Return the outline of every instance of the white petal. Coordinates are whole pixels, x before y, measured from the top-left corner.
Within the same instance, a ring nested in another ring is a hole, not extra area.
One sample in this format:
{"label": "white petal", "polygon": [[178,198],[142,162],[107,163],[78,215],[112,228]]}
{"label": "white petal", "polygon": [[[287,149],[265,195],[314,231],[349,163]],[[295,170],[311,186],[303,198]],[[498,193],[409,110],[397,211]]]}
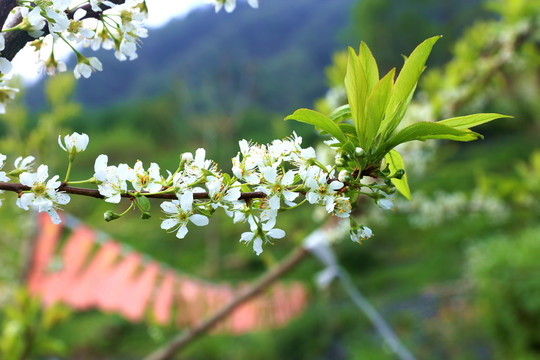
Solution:
{"label": "white petal", "polygon": [[249,242],[253,239],[254,235],[252,232],[245,232],[241,234],[241,236],[240,241]]}
{"label": "white petal", "polygon": [[267,234],[267,236],[272,238],[279,239],[284,237],[286,233],[283,230],[279,229],[271,229]]}
{"label": "white petal", "polygon": [[187,191],[181,195],[180,200],[180,205],[183,211],[191,211],[193,202],[193,194],[191,191]]}
{"label": "white petal", "polygon": [[25,172],[19,175],[19,180],[21,183],[22,184],[26,186],[31,187],[33,186],[36,180],[36,174],[34,173]]}
{"label": "white petal", "polygon": [[257,256],[261,254],[263,252],[262,245],[262,239],[259,237],[257,237],[253,242],[253,249]]}
{"label": "white petal", "polygon": [[265,167],[261,169],[261,173],[262,172],[264,177],[267,181],[271,183],[275,183],[277,172],[273,167]]}
{"label": "white petal", "polygon": [[339,189],[343,187],[345,185],[342,182],[338,181],[333,181],[329,184],[328,189],[330,190],[334,190],[334,191]]}
{"label": "white petal", "polygon": [[61,139],[61,135],[59,135],[58,138],[58,143],[61,148],[65,151],[67,151],[67,150],[62,143]]}
{"label": "white petal", "polygon": [[290,170],[283,176],[282,182],[281,180],[282,185],[288,186],[292,184],[294,181],[294,172]]}
{"label": "white petal", "polygon": [[48,166],[43,164],[38,167],[36,177],[36,182],[44,183],[48,176]]}
{"label": "white petal", "polygon": [[191,216],[190,215],[189,219],[191,222],[197,226],[204,226],[208,225],[209,221],[209,219],[205,216],[199,214],[195,214]]}
{"label": "white petal", "polygon": [[262,225],[262,227],[263,231],[267,232],[275,226],[276,220],[275,218],[271,218],[271,219]]}
{"label": "white petal", "polygon": [[276,195],[277,196],[272,196],[268,201],[268,205],[270,209],[275,210],[281,209],[280,208],[280,197]]}
{"label": "white petal", "polygon": [[61,223],[61,219],[57,212],[53,209],[49,209],[47,212],[49,215],[53,223],[57,225]]}
{"label": "white petal", "polygon": [[188,230],[185,224],[183,224],[179,229],[177,233],[176,237],[180,239],[184,238],[188,231]]}
{"label": "white petal", "polygon": [[166,202],[161,203],[160,207],[161,207],[164,212],[171,214],[177,214],[179,213],[177,205],[175,203],[166,201]]}
{"label": "white petal", "polygon": [[161,229],[167,230],[170,229],[178,224],[179,222],[177,218],[171,218],[173,219],[168,219],[164,220],[161,224]]}

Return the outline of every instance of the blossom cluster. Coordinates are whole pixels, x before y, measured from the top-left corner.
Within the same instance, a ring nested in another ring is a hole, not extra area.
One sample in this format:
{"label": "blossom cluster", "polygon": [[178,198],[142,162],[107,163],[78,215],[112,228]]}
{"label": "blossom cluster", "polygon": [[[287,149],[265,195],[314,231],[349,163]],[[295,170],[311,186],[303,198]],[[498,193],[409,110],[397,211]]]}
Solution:
{"label": "blossom cluster", "polygon": [[[212,214],[221,208],[235,223],[249,223],[249,230],[241,235],[240,241],[251,245],[258,256],[263,250],[263,245],[284,237],[286,232],[276,227],[277,214],[306,202],[319,206],[327,213],[343,219],[350,218],[352,210],[351,197],[355,195],[355,188],[346,184],[347,179],[336,175],[336,166],[324,165],[317,160],[315,151],[312,147],[302,148],[302,138],[294,134],[288,138],[261,145],[243,140],[239,142],[240,151],[232,160],[232,175],[219,171],[216,163],[206,157],[206,151],[200,147],[194,154],[188,152],[181,155],[178,168],[174,172],[161,170],[158,164],[152,163],[147,167],[139,160],[132,166],[123,163],[116,165],[109,164],[108,155],[100,154],[95,161],[93,177],[84,181],[69,182],[69,175],[72,162],[77,154],[86,149],[90,138],[85,134],[74,133],[58,139],[59,146],[70,155],[68,169],[64,182],[59,181],[59,174],[49,178],[48,165],[41,165],[33,172],[34,157],[18,158],[15,162],[15,170],[8,172],[0,171],[0,182],[9,182],[11,178],[18,178],[21,186],[16,205],[25,210],[32,209],[49,214],[55,224],[61,221],[56,209],[70,202],[69,186],[83,183],[96,185],[98,190],[84,189],[79,190],[94,191],[108,203],[120,203],[123,196],[131,199],[131,205],[124,213],[137,206],[145,216],[149,216],[150,204],[146,197],[166,197],[160,206],[164,216],[160,227],[168,232],[174,232],[178,238],[184,238],[188,232],[188,223],[198,226],[207,225]],[[358,225],[351,219],[350,238],[359,243],[373,234],[365,225]],[[372,196],[382,208],[392,209],[392,199],[376,187]],[[123,216],[107,210],[104,217],[108,221]],[[0,154],[0,170],[4,168],[5,155]],[[370,185],[357,185],[359,190]]]}
{"label": "blossom cluster", "polygon": [[[19,0],[17,10],[23,21],[6,21],[16,23],[11,27],[4,27],[0,33],[0,113],[5,113],[5,103],[14,97],[17,90],[7,85],[8,75],[13,67],[10,61],[2,55],[5,45],[5,34],[12,31],[25,31],[36,40],[28,42],[38,55],[38,61],[42,72],[51,75],[68,70],[66,64],[55,56],[55,44],[66,43],[76,55],[77,63],[72,71],[77,79],[81,77],[88,78],[95,72],[102,70],[102,64],[97,57],[86,57],[77,50],[84,46],[95,51],[102,49],[114,51],[115,57],[121,61],[137,59],[137,49],[142,39],[148,37],[148,32],[144,25],[148,11],[145,0],[126,0],[122,1],[92,0],[75,1],[71,0],[57,0],[37,1]],[[216,13],[222,8],[231,13],[236,7],[236,0],[207,0],[215,7]],[[249,5],[254,8],[258,8],[259,0],[248,0]],[[14,11],[9,19],[15,19]]]}

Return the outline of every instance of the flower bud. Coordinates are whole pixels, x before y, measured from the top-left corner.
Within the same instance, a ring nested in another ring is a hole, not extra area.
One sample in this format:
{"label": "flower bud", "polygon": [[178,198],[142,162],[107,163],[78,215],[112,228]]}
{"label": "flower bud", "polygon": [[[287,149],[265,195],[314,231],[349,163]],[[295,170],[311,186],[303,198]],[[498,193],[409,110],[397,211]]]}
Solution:
{"label": "flower bud", "polygon": [[338,180],[341,182],[346,182],[350,180],[352,178],[347,170],[341,170],[338,176]]}
{"label": "flower bud", "polygon": [[364,157],[366,154],[366,152],[361,148],[360,147],[356,147],[355,150],[355,155],[358,157]]}
{"label": "flower bud", "polygon": [[116,213],[115,213],[111,210],[107,210],[104,214],[104,220],[108,222],[112,221],[116,219],[120,218],[120,215]]}

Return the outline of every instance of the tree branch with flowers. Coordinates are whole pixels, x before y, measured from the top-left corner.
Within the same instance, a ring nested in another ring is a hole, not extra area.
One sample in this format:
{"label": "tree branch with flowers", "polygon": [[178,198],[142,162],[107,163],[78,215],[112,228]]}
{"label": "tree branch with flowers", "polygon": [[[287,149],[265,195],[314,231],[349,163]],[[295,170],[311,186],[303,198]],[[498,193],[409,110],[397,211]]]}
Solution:
{"label": "tree branch with flowers", "polygon": [[[93,174],[84,180],[70,180],[71,167],[77,154],[86,149],[89,139],[87,135],[75,133],[58,139],[60,147],[68,153],[68,165],[63,182],[58,174],[49,179],[48,165],[41,164],[34,173],[32,169],[33,157],[16,159],[14,170],[1,172],[0,190],[18,192],[17,205],[24,210],[32,209],[48,213],[56,224],[61,220],[56,210],[70,202],[70,194],[100,198],[109,203],[119,203],[123,197],[129,198],[129,205],[121,214],[110,210],[104,213],[105,220],[110,221],[120,218],[133,209],[138,209],[143,219],[151,216],[149,197],[167,200],[160,205],[165,217],[160,227],[182,239],[187,235],[189,223],[199,226],[207,225],[211,216],[221,207],[234,223],[247,222],[250,230],[242,234],[240,241],[252,244],[255,254],[263,252],[263,245],[285,236],[284,231],[275,227],[278,214],[307,203],[324,207],[328,214],[349,219],[351,239],[358,242],[372,234],[368,226],[357,224],[350,215],[360,198],[370,198],[383,208],[391,210],[396,191],[410,199],[410,195],[403,158],[394,148],[403,143],[416,140],[443,139],[458,141],[471,141],[483,137],[469,128],[505,116],[497,114],[478,114],[447,119],[437,122],[418,122],[404,128],[399,128],[432,48],[439,36],[426,40],[415,49],[407,59],[396,79],[394,69],[380,79],[377,64],[366,44],[362,43],[358,54],[350,48],[345,84],[348,104],[337,109],[328,116],[309,109],[299,109],[284,119],[311,124],[329,139],[325,142],[338,153],[332,164],[321,164],[314,149],[302,147],[302,138],[295,133],[288,138],[261,145],[243,140],[239,142],[240,151],[232,160],[232,174],[220,172],[218,164],[207,158],[204,149],[180,155],[178,169],[162,171],[157,163],[151,163],[146,170],[139,160],[131,167],[127,164],[110,165],[106,154],[99,155],[95,161]],[[82,59],[74,71],[76,77],[87,74]],[[124,56],[119,45],[117,52]],[[4,156],[0,168],[4,167]],[[20,180],[14,183],[7,180]]]}

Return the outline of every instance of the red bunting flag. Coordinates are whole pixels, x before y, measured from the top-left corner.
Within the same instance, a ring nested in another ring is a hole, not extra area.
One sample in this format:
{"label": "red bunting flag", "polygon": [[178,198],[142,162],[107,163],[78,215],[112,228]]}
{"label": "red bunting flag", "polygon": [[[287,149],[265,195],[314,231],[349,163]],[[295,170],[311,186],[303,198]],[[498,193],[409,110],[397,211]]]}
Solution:
{"label": "red bunting flag", "polygon": [[[202,321],[205,317],[231,302],[243,287],[236,289],[229,285],[204,282],[194,277],[178,274],[171,270],[166,270],[156,261],[143,261],[143,255],[133,251],[123,252],[121,244],[111,240],[101,244],[97,242],[98,236],[97,232],[79,223],[73,226],[54,225],[46,214],[38,216],[38,230],[28,280],[28,286],[31,292],[41,296],[45,305],[62,302],[78,310],[96,308],[105,312],[117,312],[132,322],[141,321],[147,314],[151,320],[163,326],[173,323],[172,315],[176,313],[175,324],[180,327],[192,326]],[[263,294],[243,304],[215,328],[213,332],[224,332],[236,334],[282,326],[302,312],[306,305],[306,290],[300,282],[286,285],[278,283]],[[66,241],[61,241],[64,232],[68,235]]]}

